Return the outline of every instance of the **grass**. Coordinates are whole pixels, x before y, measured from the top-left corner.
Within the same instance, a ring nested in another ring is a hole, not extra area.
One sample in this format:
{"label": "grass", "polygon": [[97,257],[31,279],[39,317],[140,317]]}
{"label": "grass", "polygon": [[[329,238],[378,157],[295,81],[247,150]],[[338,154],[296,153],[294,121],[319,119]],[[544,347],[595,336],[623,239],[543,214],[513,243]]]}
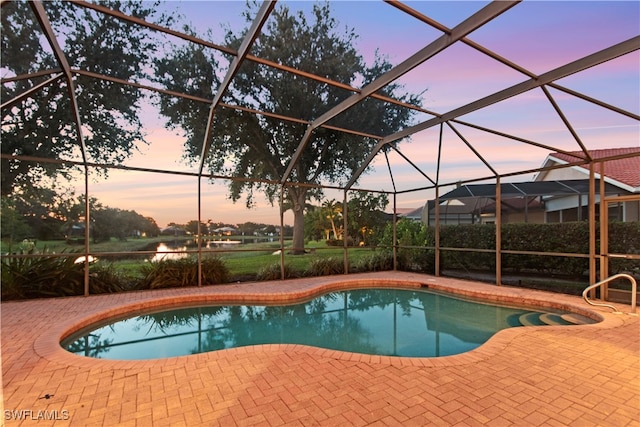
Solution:
{"label": "grass", "polygon": [[[277,248],[271,252],[228,252],[222,255],[223,258],[230,271],[232,276],[242,276],[255,274],[263,268],[275,263],[279,263],[281,258],[280,253],[274,254]],[[313,244],[306,247],[318,249],[313,253],[307,253],[303,255],[290,255],[285,252],[285,264],[294,269],[299,271],[303,271],[307,270],[313,261],[320,258],[336,257],[342,259],[343,257],[343,248],[327,247],[324,242],[312,242]],[[365,248],[354,248],[349,250],[349,262],[353,263],[359,259],[372,253],[371,249]]]}

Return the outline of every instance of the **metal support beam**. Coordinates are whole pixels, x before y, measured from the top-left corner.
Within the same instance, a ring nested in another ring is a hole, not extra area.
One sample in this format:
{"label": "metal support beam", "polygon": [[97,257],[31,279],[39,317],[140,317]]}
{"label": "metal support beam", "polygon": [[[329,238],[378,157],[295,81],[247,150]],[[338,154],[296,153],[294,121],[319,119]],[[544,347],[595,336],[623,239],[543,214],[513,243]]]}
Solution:
{"label": "metal support beam", "polygon": [[496,227],[495,233],[496,243],[496,251],[495,255],[496,267],[495,274],[496,272],[496,284],[500,286],[502,283],[502,262],[501,264],[502,256],[502,249],[501,228],[502,224],[501,205],[501,183],[500,176],[496,176],[496,188],[495,186],[496,198],[495,202],[496,204],[496,219],[495,223]]}
{"label": "metal support beam", "polygon": [[[589,285],[593,284],[598,281],[596,276],[597,268],[597,254],[596,252],[597,248],[596,244],[597,240],[596,218],[595,197],[596,192],[595,189],[595,175],[594,164],[593,162],[589,164],[589,184],[588,207],[589,237]],[[593,291],[590,297],[594,297],[595,290]]]}
{"label": "metal support beam", "polygon": [[579,145],[587,160],[591,160],[588,150],[571,124],[547,88],[543,85],[541,88],[548,100],[551,104],[556,112],[578,144]]}
{"label": "metal support beam", "polygon": [[[532,78],[537,77],[534,73],[511,61],[503,57],[481,45],[465,37],[459,40],[470,47],[515,70]],[[451,34],[451,29],[414,9],[396,0],[385,0],[385,2],[395,7],[405,13],[447,34]]]}
{"label": "metal support beam", "polygon": [[557,68],[541,75],[536,79],[530,79],[480,99],[436,117],[385,137],[374,147],[361,166],[354,174],[351,180],[347,183],[346,187],[350,188],[377,155],[381,148],[385,145],[412,135],[416,133],[430,128],[441,123],[454,119],[521,94],[533,89],[614,59],[640,49],[640,35],[632,38]]}
{"label": "metal support beam", "polygon": [[[72,69],[73,73],[97,79],[105,80],[124,85],[180,98],[186,99],[211,105],[213,101],[208,99],[179,92],[157,88],[152,86],[129,81],[98,73],[77,69]],[[259,115],[293,123],[310,124],[310,121],[297,118],[241,106],[219,102],[218,107],[242,111],[252,114]],[[335,126],[323,125],[322,127],[328,129],[374,139],[381,140],[382,136],[376,135]]]}
{"label": "metal support beam", "polygon": [[64,74],[57,74],[43,82],[40,83],[34,86],[17,96],[1,104],[0,107],[1,109],[5,109],[12,106],[17,103],[24,99],[29,97],[33,94],[39,91],[43,88],[53,83],[58,80],[64,76]]}
{"label": "metal support beam", "polygon": [[[437,183],[423,171],[412,161],[405,155],[395,146],[394,145],[390,145],[390,147],[408,163],[419,173],[430,182],[434,185]],[[394,192],[395,190],[395,185],[394,187]]]}
{"label": "metal support beam", "polygon": [[202,173],[207,155],[211,144],[209,141],[216,109],[221,101],[222,97],[231,83],[231,81],[236,74],[248,54],[251,47],[261,31],[262,27],[268,18],[275,6],[276,0],[265,0],[260,8],[238,51],[238,53],[231,64],[211,104],[209,116],[207,121],[200,162],[199,172]]}
{"label": "metal support beam", "polygon": [[285,189],[284,185],[280,185],[279,213],[280,225],[279,241],[280,247],[280,267],[281,279],[284,280],[285,278],[285,258],[284,235],[284,199]]}
{"label": "metal support beam", "polygon": [[[85,0],[66,0],[69,2],[81,7],[87,8],[124,21],[160,32],[193,43],[210,48],[229,55],[238,56],[238,52],[228,47],[216,44],[203,39],[152,23],[146,21],[140,18],[134,17],[98,4],[89,2]],[[355,93],[359,93],[360,89],[355,88],[347,84],[333,80],[272,61],[248,54],[245,59],[266,66],[312,80]],[[437,114],[418,106],[410,104],[379,94],[374,94],[370,97],[421,112],[433,115]]]}
{"label": "metal support beam", "polygon": [[348,232],[348,190],[344,190],[343,193],[343,260],[344,274],[349,274],[349,270],[348,243],[349,239]]}
{"label": "metal support beam", "polygon": [[[439,199],[440,193],[440,177],[441,159],[443,136],[443,125],[441,122],[440,127],[438,146],[438,153],[436,171],[435,203],[435,275],[440,276],[441,257],[440,236],[440,203]],[[426,215],[430,215],[428,211]],[[427,210],[428,208],[428,202],[427,204]]]}
{"label": "metal support beam", "polygon": [[473,146],[450,122],[445,122],[463,142],[475,155],[494,175],[499,175],[498,173],[491,165]]}
{"label": "metal support beam", "polygon": [[[600,161],[599,199],[600,215],[599,220],[600,228],[600,280],[606,280],[609,276],[609,264],[608,221],[608,204],[606,200],[605,181],[605,161]],[[608,285],[604,285],[602,288],[602,293],[601,298],[606,300],[608,295]]]}
{"label": "metal support beam", "polygon": [[562,86],[555,83],[549,83],[548,86],[576,97],[622,115],[624,115],[635,120],[640,121],[640,116],[628,111],[583,94],[581,93]]}
{"label": "metal support beam", "polygon": [[453,123],[460,124],[466,126],[489,133],[517,141],[540,148],[544,149],[551,152],[557,152],[576,157],[578,157],[586,161],[587,159],[583,157],[576,155],[575,152],[570,152],[562,149],[537,142],[513,135],[467,122],[458,119],[454,119],[446,123]]}
{"label": "metal support beam", "polygon": [[398,268],[397,256],[398,254],[397,226],[398,219],[397,216],[397,194],[393,192],[393,236],[392,240],[393,260],[393,269],[395,272]]}
{"label": "metal support beam", "polygon": [[395,192],[397,192],[394,179],[393,174],[390,163],[388,157],[388,153],[385,151],[384,153],[387,166],[392,185],[395,194]]}
{"label": "metal support beam", "polygon": [[381,141],[383,145],[403,138],[441,123],[470,113],[526,92],[533,89],[587,69],[640,49],[640,35],[632,38],[557,68],[541,75],[536,79],[531,79],[505,89],[456,109],[437,117],[416,125],[405,130],[388,136]]}
{"label": "metal support beam", "polygon": [[[440,212],[439,191],[440,187],[436,185],[435,192],[435,204],[434,208],[435,214],[435,245],[435,276],[439,277],[441,274],[440,266],[441,266],[440,230]],[[427,210],[428,208],[428,202],[427,204]],[[426,213],[429,215],[429,212]]]}
{"label": "metal support beam", "polygon": [[[470,33],[516,5],[520,1],[494,1],[486,6],[451,30],[450,34],[445,34],[419,51],[366,86],[358,93],[351,96],[329,110],[312,122],[311,126],[312,130],[340,114],[409,72],[435,55],[463,38]],[[282,179],[284,183],[288,179],[291,171],[300,158],[310,138],[305,133],[306,138],[302,139],[293,156]]]}
{"label": "metal support beam", "polygon": [[197,227],[198,241],[198,286],[202,286],[202,232],[201,228],[202,220],[202,175],[206,159],[211,145],[210,140],[215,112],[231,82],[248,53],[253,43],[258,36],[262,27],[268,18],[275,5],[275,1],[268,1],[263,3],[259,11],[241,45],[237,55],[231,64],[211,104],[208,118],[206,126],[199,167],[198,188],[198,223]]}
{"label": "metal support beam", "polygon": [[442,154],[443,132],[443,123],[440,123],[439,135],[438,150],[437,160],[436,179],[436,185],[440,185],[440,178],[441,162]]}
{"label": "metal support beam", "polygon": [[87,148],[83,137],[82,124],[75,92],[75,88],[72,71],[70,65],[59,44],[43,5],[41,2],[30,2],[31,7],[52,49],[56,59],[62,69],[67,82],[67,86],[72,112],[72,114],[76,129],[84,166],[85,192],[85,231],[84,236],[85,240],[84,245],[84,295],[89,296],[89,252],[90,230],[90,200],[88,186]]}

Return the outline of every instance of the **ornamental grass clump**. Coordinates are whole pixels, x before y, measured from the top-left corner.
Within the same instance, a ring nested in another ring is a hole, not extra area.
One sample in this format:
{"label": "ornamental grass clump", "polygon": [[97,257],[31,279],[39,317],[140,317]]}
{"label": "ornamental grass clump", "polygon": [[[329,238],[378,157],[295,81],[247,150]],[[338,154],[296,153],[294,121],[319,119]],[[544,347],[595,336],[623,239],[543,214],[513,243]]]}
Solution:
{"label": "ornamental grass clump", "polygon": [[390,251],[379,250],[372,254],[362,258],[353,264],[350,272],[367,272],[384,271],[393,270],[393,253]]}
{"label": "ornamental grass clump", "polygon": [[18,254],[23,256],[3,258],[1,271],[2,289],[2,300],[26,299],[70,295],[81,295],[84,281],[84,272],[82,263],[77,264],[74,262],[77,256],[53,256],[30,257],[30,255],[35,255],[34,249]]}
{"label": "ornamental grass clump", "polygon": [[[141,272],[143,277],[138,284],[138,289],[155,289],[194,286],[198,286],[198,262],[197,258],[189,257],[189,258],[164,260],[149,262],[141,267]],[[217,256],[210,256],[202,259],[202,285],[209,285],[219,284],[228,282],[229,276],[229,271],[223,260]]]}
{"label": "ornamental grass clump", "polygon": [[317,258],[312,260],[306,272],[306,275],[311,276],[323,276],[340,274],[344,274],[344,260],[340,258],[334,257],[328,257],[324,258]]}
{"label": "ornamental grass clump", "polygon": [[[73,252],[46,255],[47,249],[44,249],[45,255],[37,256],[34,248],[21,252],[15,257],[8,257],[2,260],[1,276],[2,286],[2,300],[11,300],[71,296],[84,295],[84,262],[77,262],[79,253]],[[112,266],[97,261],[90,264],[89,279],[89,293],[94,294],[118,292],[129,289],[133,286],[130,280],[116,271]]]}
{"label": "ornamental grass clump", "polygon": [[114,264],[99,260],[90,265],[89,294],[95,294],[112,293],[133,290],[137,287],[136,279],[124,272],[118,270]]}
{"label": "ornamental grass clump", "polygon": [[[280,280],[282,277],[282,273],[280,263],[273,263],[262,268],[257,272],[256,279],[259,281]],[[284,279],[288,279],[301,277],[301,273],[289,265],[285,263],[284,268]]]}

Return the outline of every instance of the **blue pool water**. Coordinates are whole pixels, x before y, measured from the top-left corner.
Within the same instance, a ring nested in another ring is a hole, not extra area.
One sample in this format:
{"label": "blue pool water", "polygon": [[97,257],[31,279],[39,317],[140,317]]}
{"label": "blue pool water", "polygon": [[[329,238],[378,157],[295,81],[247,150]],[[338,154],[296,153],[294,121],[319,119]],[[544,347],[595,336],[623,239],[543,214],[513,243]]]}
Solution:
{"label": "blue pool water", "polygon": [[186,307],[133,315],[128,318],[86,329],[68,338],[60,344],[69,351],[84,356],[111,359],[150,359],[186,355],[242,346],[279,343],[298,344],[365,354],[419,357],[436,357],[462,353],[478,347],[501,329],[526,325],[594,323],[592,319],[567,313],[542,311],[487,304],[424,290],[386,289],[359,289],[329,293],[300,304],[277,306],[206,306]]}

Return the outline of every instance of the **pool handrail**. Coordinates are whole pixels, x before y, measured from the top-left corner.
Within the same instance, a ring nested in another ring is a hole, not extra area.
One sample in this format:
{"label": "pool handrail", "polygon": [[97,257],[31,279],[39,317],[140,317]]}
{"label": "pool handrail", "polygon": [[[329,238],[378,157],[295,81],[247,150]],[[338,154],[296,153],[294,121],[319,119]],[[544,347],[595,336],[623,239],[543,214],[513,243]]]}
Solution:
{"label": "pool handrail", "polygon": [[590,305],[608,307],[614,310],[614,312],[618,314],[623,313],[613,305],[602,303],[598,303],[590,301],[587,296],[588,292],[596,288],[612,281],[619,278],[625,278],[629,280],[632,285],[631,298],[631,312],[629,313],[636,314],[637,296],[637,283],[634,277],[628,274],[623,273],[619,273],[609,277],[603,280],[589,286],[583,291],[582,296],[585,301]]}

